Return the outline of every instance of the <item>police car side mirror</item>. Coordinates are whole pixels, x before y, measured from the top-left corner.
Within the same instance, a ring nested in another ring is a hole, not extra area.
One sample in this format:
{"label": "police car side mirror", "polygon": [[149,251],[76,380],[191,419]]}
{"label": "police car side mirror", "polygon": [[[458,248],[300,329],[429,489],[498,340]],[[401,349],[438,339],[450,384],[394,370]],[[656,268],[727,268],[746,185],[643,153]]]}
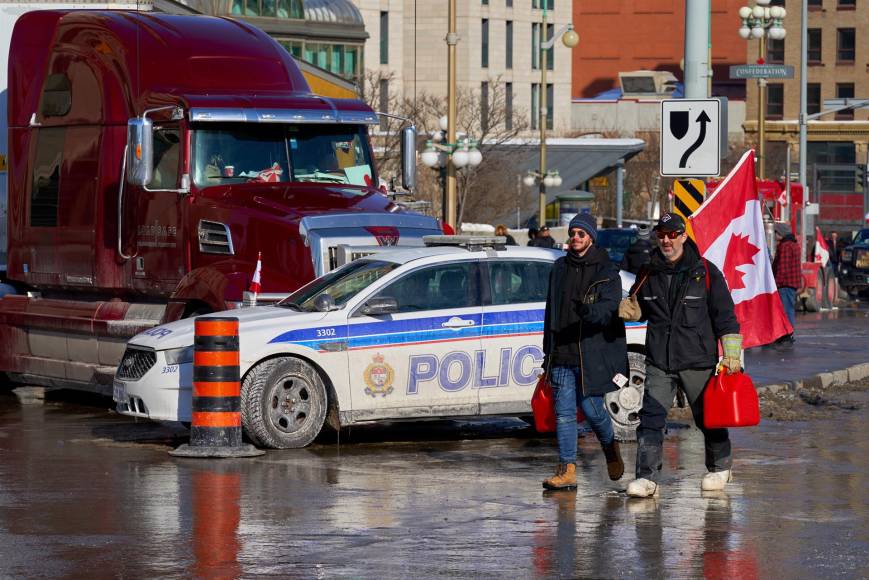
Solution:
{"label": "police car side mirror", "polygon": [[396,299],[392,297],[376,297],[371,299],[360,308],[360,312],[364,315],[369,316],[375,316],[396,313],[398,310],[398,303]]}
{"label": "police car side mirror", "polygon": [[317,296],[314,301],[314,308],[319,312],[330,312],[339,308],[335,305],[333,297],[329,293],[324,293]]}

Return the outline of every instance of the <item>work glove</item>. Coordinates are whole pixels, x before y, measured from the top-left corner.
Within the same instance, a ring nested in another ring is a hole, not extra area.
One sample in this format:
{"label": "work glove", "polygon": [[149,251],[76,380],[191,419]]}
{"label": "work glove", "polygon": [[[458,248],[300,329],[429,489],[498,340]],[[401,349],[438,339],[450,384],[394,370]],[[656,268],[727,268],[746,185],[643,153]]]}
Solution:
{"label": "work glove", "polygon": [[641,310],[636,295],[632,295],[620,301],[618,312],[619,316],[625,321],[632,322],[639,321],[641,317]]}
{"label": "work glove", "polygon": [[743,337],[739,334],[729,334],[721,337],[721,342],[724,354],[719,364],[719,372],[726,369],[727,374],[742,371],[741,361],[742,349],[742,343]]}

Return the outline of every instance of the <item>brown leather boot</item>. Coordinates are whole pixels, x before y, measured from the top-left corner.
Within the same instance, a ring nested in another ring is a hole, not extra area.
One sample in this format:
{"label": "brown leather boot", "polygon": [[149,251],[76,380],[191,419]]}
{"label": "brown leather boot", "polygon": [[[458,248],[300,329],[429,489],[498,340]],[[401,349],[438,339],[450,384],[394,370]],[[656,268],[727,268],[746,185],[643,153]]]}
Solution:
{"label": "brown leather boot", "polygon": [[620,480],[624,473],[624,464],[620,452],[618,441],[614,439],[609,445],[602,444],[602,448],[606,459],[609,478],[614,481]]}
{"label": "brown leather boot", "polygon": [[572,463],[567,464],[559,464],[555,476],[543,481],[543,487],[550,490],[576,490],[576,466]]}

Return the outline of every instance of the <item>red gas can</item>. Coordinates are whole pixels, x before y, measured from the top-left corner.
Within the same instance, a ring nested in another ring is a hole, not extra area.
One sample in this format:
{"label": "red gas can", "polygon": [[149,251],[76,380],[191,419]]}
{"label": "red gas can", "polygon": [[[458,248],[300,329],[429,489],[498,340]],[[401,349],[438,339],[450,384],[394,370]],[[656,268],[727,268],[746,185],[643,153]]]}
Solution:
{"label": "red gas can", "polygon": [[[538,383],[532,396],[531,403],[532,411],[536,430],[541,433],[554,432],[556,429],[556,420],[554,394],[546,373],[539,375]],[[584,421],[585,417],[581,409],[577,407],[577,423]]]}
{"label": "red gas can", "polygon": [[706,428],[722,428],[752,426],[758,425],[760,421],[759,399],[751,378],[743,372],[738,372],[727,374],[722,372],[711,377],[705,388],[703,404],[704,421]]}

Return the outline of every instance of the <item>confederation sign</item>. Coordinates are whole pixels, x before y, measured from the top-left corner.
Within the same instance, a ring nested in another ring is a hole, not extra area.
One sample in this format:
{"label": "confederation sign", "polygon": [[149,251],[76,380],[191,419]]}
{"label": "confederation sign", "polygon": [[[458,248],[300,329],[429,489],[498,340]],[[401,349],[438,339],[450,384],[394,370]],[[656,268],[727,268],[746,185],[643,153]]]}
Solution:
{"label": "confederation sign", "polygon": [[662,115],[660,163],[660,172],[662,176],[717,176],[720,171],[720,102],[716,99],[672,99],[662,101]]}
{"label": "confederation sign", "polygon": [[785,79],[794,79],[794,67],[789,65],[753,65],[748,64],[744,65],[730,65],[730,79],[737,79],[766,78]]}

